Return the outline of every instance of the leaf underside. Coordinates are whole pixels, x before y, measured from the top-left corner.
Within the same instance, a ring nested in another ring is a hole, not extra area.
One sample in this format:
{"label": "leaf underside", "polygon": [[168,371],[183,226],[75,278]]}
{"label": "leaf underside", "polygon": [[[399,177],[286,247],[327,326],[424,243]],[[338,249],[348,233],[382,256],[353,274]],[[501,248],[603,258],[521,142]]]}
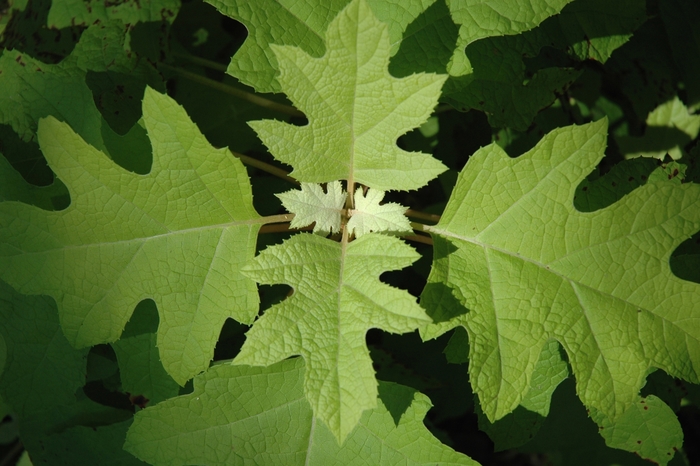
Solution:
{"label": "leaf underside", "polygon": [[395,144],[398,137],[426,121],[437,102],[446,75],[419,73],[398,80],[389,74],[388,67],[391,46],[387,26],[378,20],[364,1],[354,1],[331,22],[325,35],[326,51],[322,57],[315,58],[299,48],[287,46],[272,46],[280,66],[280,82],[283,90],[294,104],[308,117],[309,124],[301,127],[273,120],[258,121],[249,123],[276,159],[293,166],[292,176],[303,182],[322,183],[346,179],[351,187],[356,183],[383,190],[407,190],[420,188],[447,168],[428,154],[404,151]]}
{"label": "leaf underside", "polygon": [[424,338],[434,337],[460,324],[469,332],[471,381],[489,420],[494,421],[509,413],[523,400],[542,347],[548,339],[556,339],[567,352],[581,400],[614,422],[636,400],[649,368],[657,367],[676,377],[697,383],[700,366],[700,286],[673,276],[669,266],[669,255],[682,241],[700,228],[700,185],[650,182],[609,207],[593,212],[577,212],[572,201],[577,186],[602,158],[606,139],[606,122],[558,129],[545,136],[533,150],[513,160],[494,144],[475,152],[461,174],[440,223],[430,229],[435,241],[435,262],[422,302],[437,323],[423,329]]}
{"label": "leaf underside", "polygon": [[118,167],[103,154],[86,143],[66,125],[51,117],[41,121],[38,133],[40,145],[51,167],[70,190],[71,205],[63,211],[51,212],[16,202],[0,202],[0,277],[22,292],[29,294],[49,294],[57,300],[63,331],[72,345],[83,347],[118,339],[136,304],[144,298],[152,298],[158,306],[160,314],[158,345],[163,363],[169,374],[181,384],[208,366],[223,323],[230,316],[241,322],[251,322],[257,312],[258,298],[255,283],[241,275],[239,270],[254,253],[259,217],[253,208],[249,181],[244,166],[227,151],[212,148],[174,100],[148,89],[144,101],[144,120],[153,148],[153,167],[148,175],[138,175]]}

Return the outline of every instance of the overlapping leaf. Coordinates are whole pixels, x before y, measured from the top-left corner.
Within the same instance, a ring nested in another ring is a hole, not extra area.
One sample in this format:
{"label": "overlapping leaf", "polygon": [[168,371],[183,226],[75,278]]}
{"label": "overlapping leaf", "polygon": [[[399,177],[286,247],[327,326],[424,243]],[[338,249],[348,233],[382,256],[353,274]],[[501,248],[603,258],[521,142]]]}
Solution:
{"label": "overlapping leaf", "polygon": [[37,206],[47,210],[54,210],[59,202],[67,195],[67,191],[65,187],[60,181],[56,181],[51,185],[44,187],[35,186],[27,183],[17,171],[15,171],[5,158],[0,153],[0,201],[18,201]]}
{"label": "overlapping leaf", "polygon": [[641,137],[621,136],[616,138],[621,151],[627,158],[642,157],[651,157],[663,160],[667,154],[676,161],[683,156],[683,147],[696,138],[700,131],[700,115],[692,115],[687,107],[681,102],[679,98],[675,98],[659,106],[647,116],[645,134]]}
{"label": "overlapping leaf", "polygon": [[17,419],[22,442],[35,464],[111,464],[128,466],[143,464],[121,449],[132,413],[100,405],[86,398],[80,387],[85,383],[87,350],[77,350],[71,347],[61,332],[53,299],[45,296],[22,296],[0,281],[0,338],[6,343],[7,359],[3,372],[0,376],[0,394]]}
{"label": "overlapping leaf", "polygon": [[[265,368],[219,365],[195,379],[194,393],[170,400],[138,414],[128,434],[125,448],[136,456],[157,466],[198,464],[217,465],[243,464],[316,465],[323,466],[331,464],[358,465],[398,464],[415,465],[473,465],[477,463],[443,445],[428,432],[422,421],[430,405],[428,398],[407,387],[391,383],[383,383],[380,387],[380,402],[376,408],[364,414],[343,445],[339,446],[330,430],[315,418],[303,393],[304,363],[299,357]],[[266,440],[275,438],[274,449]]]}
{"label": "overlapping leaf", "polygon": [[85,26],[100,22],[105,22],[111,19],[118,19],[127,24],[134,24],[138,22],[157,21],[168,21],[172,22],[180,7],[180,2],[176,0],[153,0],[143,3],[138,0],[129,0],[117,2],[106,2],[95,0],[52,0],[48,18],[48,26],[52,28],[64,28],[68,26]]}
{"label": "overlapping leaf", "polygon": [[[521,131],[527,130],[537,113],[554,102],[557,94],[562,94],[581,73],[575,66],[576,62],[592,59],[604,63],[614,51],[628,40],[632,34],[646,19],[645,2],[641,0],[628,0],[612,3],[601,0],[584,0],[571,3],[558,14],[545,20],[536,28],[516,36],[491,37],[477,41],[467,47],[466,54],[473,68],[473,72],[448,79],[441,99],[460,109],[476,108],[487,113],[491,126],[508,127]],[[547,59],[551,53],[555,59]],[[543,48],[550,51],[544,54]]]}
{"label": "overlapping leaf", "polygon": [[51,294],[57,300],[63,329],[71,344],[80,347],[117,340],[136,303],[147,297],[154,298],[160,313],[158,343],[161,359],[169,374],[181,384],[208,366],[223,322],[230,316],[241,322],[251,322],[257,311],[257,295],[254,283],[240,274],[239,269],[253,254],[260,220],[253,208],[249,182],[244,166],[227,151],[212,148],[180,107],[169,98],[148,89],[144,102],[144,120],[153,148],[153,167],[148,175],[138,175],[120,168],[80,138],[65,124],[51,118],[40,121],[39,142],[50,165],[70,190],[72,204],[61,212],[49,212],[16,202],[0,202],[0,277],[22,292]]}
{"label": "overlapping leaf", "polygon": [[[279,79],[279,63],[271,47],[272,44],[298,47],[314,56],[320,56],[325,52],[324,34],[329,24],[344,7],[348,4],[350,0],[333,0],[320,3],[305,1],[282,2],[273,0],[250,2],[243,0],[207,0],[222,13],[239,21],[245,25],[249,33],[248,38],[232,58],[227,72],[261,92],[278,92],[282,89]],[[397,51],[404,29],[435,0],[369,0],[368,3],[377,17],[388,25],[392,56]]]}
{"label": "overlapping leaf", "polygon": [[449,68],[450,75],[459,76],[470,73],[471,67],[464,53],[466,46],[475,41],[482,38],[496,36],[514,35],[533,28],[540,24],[545,19],[560,12],[562,8],[573,0],[531,0],[516,3],[505,0],[490,1],[486,2],[482,0],[448,0],[448,5],[453,19],[456,24],[460,25],[459,36]]}
{"label": "overlapping leaf", "polygon": [[444,165],[427,154],[402,151],[395,143],[398,137],[425,122],[436,104],[446,76],[431,74],[416,74],[400,79],[392,78],[387,71],[390,49],[388,28],[374,16],[369,6],[362,0],[355,0],[331,22],[325,35],[327,51],[321,58],[315,58],[298,48],[286,46],[273,46],[281,71],[279,79],[283,89],[295,105],[306,114],[310,124],[302,127],[271,120],[259,121],[250,123],[276,159],[295,167],[291,174],[301,181],[318,183],[347,179],[349,187],[357,183],[384,190],[394,189],[401,190],[417,189],[446,169]]}
{"label": "overlapping leaf", "polygon": [[556,338],[567,351],[581,400],[614,422],[634,403],[649,367],[658,367],[676,377],[696,382],[700,358],[700,323],[695,316],[700,308],[700,286],[673,276],[668,259],[677,245],[700,228],[700,185],[649,182],[606,209],[584,213],[575,210],[572,199],[577,185],[602,157],[606,138],[606,123],[600,122],[552,131],[529,153],[512,160],[497,146],[484,147],[471,158],[460,177],[440,223],[430,229],[436,242],[435,264],[422,302],[438,323],[424,330],[424,337],[434,336],[459,324],[469,332],[471,381],[489,420],[497,420],[516,408],[527,392],[533,369],[546,340]]}
{"label": "overlapping leaf", "polygon": [[340,243],[314,235],[301,233],[279,245],[270,247],[257,256],[244,270],[245,274],[263,284],[285,283],[293,287],[295,293],[283,302],[267,310],[248,332],[246,341],[233,363],[255,365],[269,365],[294,355],[301,355],[306,362],[304,390],[315,415],[327,425],[332,433],[341,441],[353,430],[364,410],[376,407],[377,384],[365,340],[365,334],[371,327],[397,333],[409,332],[430,321],[409,293],[379,282],[381,272],[405,268],[420,257],[415,251],[397,238],[376,234],[367,234],[354,241]]}
{"label": "overlapping leaf", "polygon": [[87,72],[115,72],[139,76],[144,82],[157,86],[160,78],[153,68],[128,50],[128,40],[123,23],[116,21],[111,23],[93,25],[86,30],[70,56],[57,64],[47,64],[18,51],[4,50],[0,57],[0,123],[8,124],[25,140],[34,139],[38,121],[42,118],[51,115],[69,124],[73,130],[94,147],[106,152],[109,145],[105,138],[119,138],[103,120],[95,102],[93,94],[86,82]]}

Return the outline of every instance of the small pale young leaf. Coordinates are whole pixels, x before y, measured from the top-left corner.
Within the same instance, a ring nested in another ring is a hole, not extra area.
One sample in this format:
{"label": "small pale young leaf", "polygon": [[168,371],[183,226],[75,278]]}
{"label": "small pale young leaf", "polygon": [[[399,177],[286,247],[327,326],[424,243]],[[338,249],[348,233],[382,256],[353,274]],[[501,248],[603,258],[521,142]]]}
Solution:
{"label": "small pale young leaf", "polygon": [[358,188],[355,192],[354,198],[355,208],[350,211],[350,218],[347,224],[349,233],[359,237],[370,232],[408,233],[413,231],[405,214],[407,208],[398,204],[394,203],[379,204],[385,195],[384,191],[370,188],[365,195],[362,188]]}
{"label": "small pale young leaf", "polygon": [[245,168],[227,149],[213,149],[177,102],[148,88],[144,100],[144,121],[153,149],[153,166],[149,174],[141,175],[122,169],[74,133],[67,125],[50,117],[40,121],[39,142],[50,166],[68,187],[72,204],[63,211],[51,212],[17,202],[0,202],[0,277],[25,294],[49,294],[57,300],[63,331],[72,345],[83,347],[117,340],[137,303],[150,296],[157,304],[160,315],[158,346],[165,370],[180,384],[208,367],[222,326],[227,317],[250,323],[257,313],[258,296],[254,282],[240,274],[240,269],[254,253],[260,218],[253,208],[251,189]]}
{"label": "small pale young leaf", "polygon": [[307,363],[304,389],[315,416],[324,422],[341,442],[356,425],[363,412],[376,406],[377,383],[364,336],[371,327],[395,333],[410,332],[430,321],[414,298],[406,292],[380,282],[378,278],[381,273],[406,267],[419,258],[417,252],[397,238],[378,234],[368,234],[349,243],[340,243],[315,235],[301,233],[278,245],[267,248],[242,270],[245,275],[263,284],[285,283],[293,287],[294,293],[284,301],[267,310],[253,325],[239,354],[234,360],[234,364],[269,365],[294,355],[301,355]]}
{"label": "small pale young leaf", "polygon": [[677,96],[673,100],[663,103],[647,116],[645,134],[641,137],[621,136],[616,138],[620,150],[626,158],[643,157],[650,157],[663,160],[668,153],[673,160],[679,160],[684,154],[682,148],[698,136],[700,132],[700,115],[693,115]]}
{"label": "small pale young leaf", "polygon": [[340,231],[341,215],[347,196],[339,181],[328,183],[325,193],[321,185],[310,183],[301,183],[301,190],[294,189],[281,194],[275,195],[281,200],[284,207],[291,213],[295,215],[290,224],[291,228],[301,228],[316,222],[312,232],[324,235]]}
{"label": "small pale young leaf", "polygon": [[311,57],[302,49],[286,46],[272,46],[280,68],[279,80],[283,90],[297,107],[306,114],[309,124],[301,127],[273,120],[256,121],[249,123],[276,159],[295,167],[291,174],[300,181],[320,183],[347,179],[350,186],[359,183],[379,189],[409,190],[420,188],[447,168],[428,154],[404,151],[396,145],[398,137],[419,126],[428,119],[439,97],[446,75],[418,73],[397,80],[387,72],[391,47],[387,26],[377,19],[365,0],[354,0],[331,22],[325,35],[326,53],[320,58]]}
{"label": "small pale young leaf", "polygon": [[439,224],[429,228],[436,243],[435,261],[422,303],[437,322],[424,330],[423,337],[434,337],[459,324],[469,332],[471,382],[488,418],[494,422],[513,410],[527,394],[538,357],[545,342],[554,338],[564,347],[577,383],[577,393],[586,406],[599,410],[614,423],[635,401],[650,367],[661,368],[670,375],[697,383],[700,366],[700,285],[680,279],[672,274],[668,260],[676,246],[700,229],[700,184],[647,183],[608,207],[592,212],[577,212],[572,201],[577,186],[602,158],[607,136],[605,120],[590,124],[557,129],[545,136],[534,149],[513,160],[494,144],[478,150],[470,159],[461,174]]}
{"label": "small pale young leaf", "polygon": [[156,466],[181,466],[193,464],[204,464],[214,466],[254,464],[295,466],[370,465],[400,464],[413,466],[424,465],[459,465],[478,466],[476,462],[440,443],[425,427],[423,420],[430,406],[429,398],[410,388],[392,383],[380,383],[380,401],[377,407],[364,413],[344,444],[339,445],[330,430],[315,418],[304,393],[305,368],[302,358],[293,358],[265,368],[245,366],[218,365],[194,379],[194,393],[169,400],[138,413],[127,435],[125,449],[137,457]]}

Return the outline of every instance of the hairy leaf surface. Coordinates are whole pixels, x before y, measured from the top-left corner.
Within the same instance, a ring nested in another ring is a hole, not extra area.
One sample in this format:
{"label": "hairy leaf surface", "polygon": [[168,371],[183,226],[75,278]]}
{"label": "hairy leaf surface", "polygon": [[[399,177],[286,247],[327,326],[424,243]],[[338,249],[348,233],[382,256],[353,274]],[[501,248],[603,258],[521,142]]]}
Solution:
{"label": "hairy leaf surface", "polygon": [[385,192],[375,189],[369,189],[364,194],[362,188],[357,188],[354,195],[355,207],[350,213],[350,218],[347,225],[350,233],[358,237],[370,232],[381,232],[404,233],[413,232],[410,223],[405,215],[407,208],[396,203],[392,203],[378,204],[384,199]]}
{"label": "hairy leaf surface", "polygon": [[397,333],[409,332],[430,321],[409,293],[379,282],[378,276],[385,271],[401,269],[418,259],[418,254],[399,239],[378,234],[369,234],[349,243],[340,243],[314,235],[298,234],[280,245],[268,247],[243,270],[246,275],[263,284],[285,283],[295,289],[291,297],[267,310],[248,332],[246,340],[234,364],[269,365],[294,355],[301,355],[307,363],[304,389],[315,416],[322,420],[339,440],[343,440],[355,426],[364,410],[376,407],[377,384],[365,340],[365,334],[371,327]]}
{"label": "hairy leaf surface", "polygon": [[[129,432],[125,448],[136,456],[157,466],[175,466],[193,464],[221,465],[264,464],[324,466],[331,464],[358,465],[397,464],[414,465],[477,465],[477,463],[443,445],[428,432],[422,421],[431,405],[427,397],[407,387],[391,383],[382,383],[379,390],[380,402],[376,408],[364,414],[343,445],[339,446],[331,431],[314,417],[303,391],[304,361],[297,357],[266,368],[220,365],[195,378],[194,393],[169,400],[156,407],[140,412]],[[267,442],[274,438],[275,449]]]}
{"label": "hairy leaf surface", "polygon": [[280,82],[284,91],[298,108],[306,114],[310,124],[302,127],[272,120],[259,121],[250,123],[275,158],[294,167],[292,173],[299,181],[320,183],[348,179],[348,187],[358,183],[384,190],[407,190],[420,188],[447,168],[428,154],[407,152],[395,145],[397,138],[426,121],[436,104],[446,76],[421,73],[398,79],[392,77],[387,70],[391,47],[387,26],[378,20],[364,0],[355,0],[332,21],[325,35],[327,51],[321,58],[314,58],[299,48],[286,46],[272,46],[280,66]]}
{"label": "hairy leaf surface", "polygon": [[543,345],[551,337],[560,342],[568,354],[581,400],[615,422],[633,403],[650,367],[657,367],[674,376],[697,382],[700,365],[700,286],[673,276],[668,260],[676,246],[700,228],[700,185],[649,182],[606,209],[585,213],[575,210],[572,198],[578,184],[602,157],[606,138],[605,121],[552,131],[533,150],[514,160],[493,144],[476,152],[463,170],[439,225],[429,228],[436,242],[435,263],[422,302],[438,323],[424,330],[424,337],[433,337],[459,324],[469,332],[471,381],[491,422],[511,412],[524,398]]}
{"label": "hairy leaf surface", "polygon": [[301,190],[292,190],[277,195],[286,209],[295,215],[290,224],[291,228],[299,228],[307,226],[315,222],[313,232],[325,235],[334,232],[339,232],[341,223],[341,213],[346,201],[347,193],[343,190],[340,181],[335,181],[328,184],[325,192],[320,185],[311,183],[301,183]]}
{"label": "hairy leaf surface", "polygon": [[72,202],[68,208],[59,212],[49,212],[16,202],[0,202],[0,276],[22,292],[51,294],[57,300],[63,329],[71,344],[80,347],[117,340],[135,305],[149,296],[157,303],[160,314],[158,345],[165,369],[180,384],[208,366],[223,322],[230,316],[241,322],[251,322],[257,311],[257,296],[255,284],[240,274],[239,269],[253,254],[260,220],[253,208],[250,187],[245,168],[227,151],[212,148],[180,107],[169,98],[148,89],[144,102],[144,120],[153,148],[153,167],[148,175],[138,175],[120,168],[83,140],[66,125],[50,117],[40,122],[39,142],[50,165],[69,189]]}

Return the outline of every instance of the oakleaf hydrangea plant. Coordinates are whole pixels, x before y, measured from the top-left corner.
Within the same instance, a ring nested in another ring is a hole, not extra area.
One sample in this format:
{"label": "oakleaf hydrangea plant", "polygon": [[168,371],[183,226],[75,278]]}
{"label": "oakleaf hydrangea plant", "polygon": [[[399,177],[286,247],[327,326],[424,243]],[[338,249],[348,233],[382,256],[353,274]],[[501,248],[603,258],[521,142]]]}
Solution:
{"label": "oakleaf hydrangea plant", "polygon": [[[523,465],[539,452],[553,464],[687,464],[678,412],[700,400],[700,198],[698,150],[700,91],[693,73],[699,70],[700,44],[688,23],[700,10],[691,0],[602,2],[595,0],[454,0],[210,1],[128,0],[113,6],[55,0],[50,4],[10,2],[0,21],[0,301],[0,411],[18,437],[9,435],[8,463],[23,450],[33,464],[273,465],[384,464],[494,464],[494,452],[480,453],[472,436],[463,443],[449,426],[469,423],[489,435],[495,451],[509,449]],[[696,47],[691,58],[679,51],[681,43]],[[668,84],[652,89],[648,74]]]}

